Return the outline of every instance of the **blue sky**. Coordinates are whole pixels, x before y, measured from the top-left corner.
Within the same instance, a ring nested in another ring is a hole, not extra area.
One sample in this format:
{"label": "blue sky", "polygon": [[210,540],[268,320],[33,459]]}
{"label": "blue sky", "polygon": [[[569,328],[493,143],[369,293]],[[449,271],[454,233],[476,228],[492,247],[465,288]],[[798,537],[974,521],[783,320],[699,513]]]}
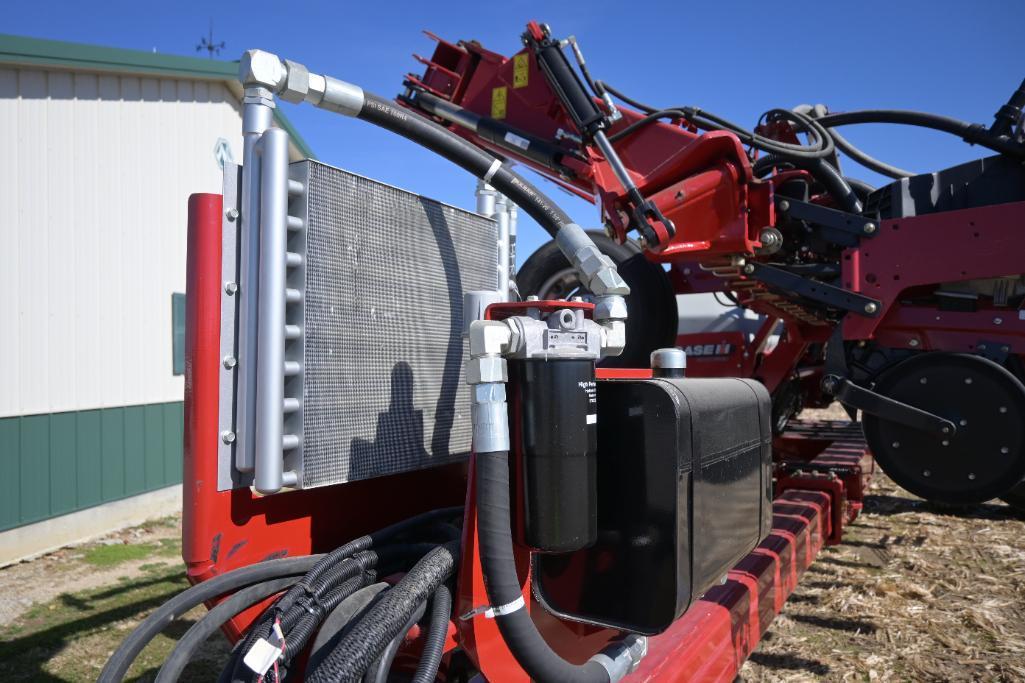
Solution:
{"label": "blue sky", "polygon": [[[223,58],[235,59],[248,47],[262,47],[385,96],[398,94],[405,72],[418,68],[410,53],[430,54],[434,44],[420,32],[426,28],[449,40],[476,39],[490,49],[512,55],[529,18],[549,23],[558,36],[577,35],[594,75],[654,105],[696,105],[748,126],[767,108],[823,101],[833,109],[900,108],[929,111],[990,125],[993,113],[1025,76],[1022,30],[1025,25],[1025,1],[986,1],[906,0],[802,3],[742,2],[592,2],[228,2],[6,2],[0,32],[178,54],[191,54],[213,20],[215,39],[228,43]],[[356,121],[286,103],[282,105],[323,161],[471,209],[474,181],[462,171],[408,142]],[[981,151],[942,134],[891,126],[855,126],[842,130],[850,140],[884,160],[916,172],[935,170],[983,155]],[[583,226],[596,225],[595,208],[542,183]],[[526,218],[520,223],[520,261],[547,237]],[[884,180],[851,164],[846,172],[878,185]]]}

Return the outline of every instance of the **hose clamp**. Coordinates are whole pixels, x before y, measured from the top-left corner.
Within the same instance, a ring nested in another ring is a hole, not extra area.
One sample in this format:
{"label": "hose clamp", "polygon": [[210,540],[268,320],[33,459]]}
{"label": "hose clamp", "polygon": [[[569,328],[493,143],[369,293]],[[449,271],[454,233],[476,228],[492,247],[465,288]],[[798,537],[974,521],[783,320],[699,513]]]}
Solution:
{"label": "hose clamp", "polygon": [[479,615],[483,615],[488,619],[492,619],[496,617],[512,613],[525,607],[525,601],[521,595],[516,600],[500,606],[479,606],[467,612],[460,616],[460,621],[465,621],[470,620]]}

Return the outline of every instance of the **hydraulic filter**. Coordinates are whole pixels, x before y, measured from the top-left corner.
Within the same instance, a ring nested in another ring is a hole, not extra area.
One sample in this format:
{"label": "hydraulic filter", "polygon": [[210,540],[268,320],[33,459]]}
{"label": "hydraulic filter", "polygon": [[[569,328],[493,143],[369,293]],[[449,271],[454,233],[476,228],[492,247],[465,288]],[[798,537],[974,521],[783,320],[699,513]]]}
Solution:
{"label": "hydraulic filter", "polygon": [[512,395],[512,434],[519,485],[520,525],[517,535],[519,542],[537,551],[546,552],[567,552],[582,549],[594,543],[597,537],[596,478],[596,436],[597,414],[595,362],[589,359],[526,359],[509,361],[509,385]]}

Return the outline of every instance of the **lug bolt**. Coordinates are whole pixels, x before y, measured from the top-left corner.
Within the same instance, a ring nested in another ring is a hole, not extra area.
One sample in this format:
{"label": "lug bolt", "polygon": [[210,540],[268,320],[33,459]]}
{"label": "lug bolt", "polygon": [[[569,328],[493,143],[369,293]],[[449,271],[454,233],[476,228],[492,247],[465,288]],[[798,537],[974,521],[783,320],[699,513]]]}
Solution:
{"label": "lug bolt", "polygon": [[236,437],[235,432],[228,430],[224,430],[221,434],[221,440],[226,444],[230,444],[234,442]]}
{"label": "lug bolt", "polygon": [[223,366],[227,369],[231,369],[235,367],[237,363],[237,361],[235,357],[231,355],[226,355],[223,359]]}
{"label": "lug bolt", "polygon": [[226,211],[226,215],[229,221],[234,221],[240,216],[238,209],[234,208],[231,208]]}
{"label": "lug bolt", "polygon": [[238,290],[238,284],[232,281],[225,282],[224,288],[225,292],[230,296],[235,294]]}

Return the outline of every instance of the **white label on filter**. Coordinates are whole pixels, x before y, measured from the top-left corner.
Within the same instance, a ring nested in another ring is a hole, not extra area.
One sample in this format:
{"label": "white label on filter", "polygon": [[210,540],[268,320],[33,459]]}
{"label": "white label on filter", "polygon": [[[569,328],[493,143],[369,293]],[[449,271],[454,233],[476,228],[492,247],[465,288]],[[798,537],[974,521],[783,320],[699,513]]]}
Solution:
{"label": "white label on filter", "polygon": [[529,141],[526,139],[511,132],[507,132],[504,137],[505,141],[515,146],[525,150],[529,148]]}
{"label": "white label on filter", "polygon": [[596,424],[597,420],[597,415],[595,414],[588,414],[586,417],[586,424]]}

